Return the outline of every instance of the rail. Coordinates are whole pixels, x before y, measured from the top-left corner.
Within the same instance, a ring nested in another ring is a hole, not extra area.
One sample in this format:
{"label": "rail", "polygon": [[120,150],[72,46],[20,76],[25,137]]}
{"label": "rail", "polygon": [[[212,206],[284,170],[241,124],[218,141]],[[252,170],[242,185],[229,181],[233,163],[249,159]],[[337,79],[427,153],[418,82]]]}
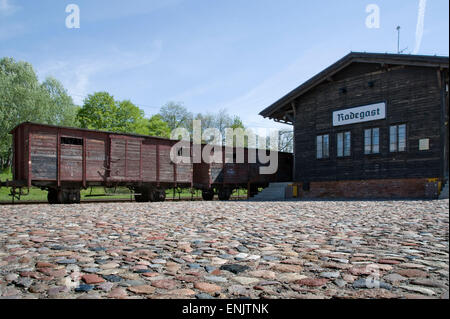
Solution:
{"label": "rail", "polygon": [[[91,199],[85,200],[87,199],[82,199],[80,204],[99,203],[128,203],[137,202],[133,199]],[[22,205],[45,204],[49,205],[48,201],[40,201],[30,200],[28,201],[17,201],[13,203],[10,201],[0,201],[0,205]],[[201,201],[204,200],[200,197],[196,197],[192,198],[166,198],[165,201],[166,202]],[[241,200],[245,200],[248,198],[245,196],[233,196],[229,199],[234,201]],[[216,198],[214,198],[214,201],[220,201]],[[77,205],[76,203],[72,205]]]}

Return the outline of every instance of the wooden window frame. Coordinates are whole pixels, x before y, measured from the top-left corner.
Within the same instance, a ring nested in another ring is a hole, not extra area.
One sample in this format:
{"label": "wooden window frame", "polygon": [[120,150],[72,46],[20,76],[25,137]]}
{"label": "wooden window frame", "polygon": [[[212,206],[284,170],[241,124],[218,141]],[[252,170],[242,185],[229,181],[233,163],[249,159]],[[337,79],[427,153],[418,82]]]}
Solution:
{"label": "wooden window frame", "polygon": [[[320,160],[329,159],[330,157],[330,136],[331,135],[327,134],[316,135],[316,159]],[[319,146],[319,139],[320,138],[321,151],[321,155],[319,158],[319,152],[318,154]],[[327,148],[325,148],[324,137],[327,137]]]}
{"label": "wooden window frame", "polygon": [[[401,124],[397,124],[391,125],[389,127],[389,152],[392,153],[402,153],[407,152],[407,135],[408,131],[406,123],[399,123]],[[404,144],[403,149],[400,149],[400,145],[401,141],[400,136],[400,127],[401,127],[404,126],[404,141],[403,139]],[[395,140],[393,143],[392,134],[392,129],[395,128]],[[395,149],[392,148],[393,145],[395,145]]]}
{"label": "wooden window frame", "polygon": [[[380,132],[381,132],[380,127],[374,127],[370,128],[364,129],[364,154],[367,155],[377,155],[381,153],[381,142],[380,144],[381,139]],[[374,140],[375,134],[374,133],[377,129],[378,133],[378,143],[376,144],[375,145]],[[366,133],[368,131],[370,131],[370,144],[367,144],[367,140]],[[370,147],[370,151],[368,153],[367,149],[367,145],[368,146]],[[375,146],[378,146],[378,150],[376,152],[375,150]]]}
{"label": "wooden window frame", "polygon": [[[338,132],[336,135],[336,152],[337,158],[342,158],[351,157],[352,152],[351,149],[352,142],[351,137],[351,131],[341,131],[343,132]],[[339,137],[342,136],[342,155],[340,155],[339,142]],[[347,135],[349,136],[349,140],[346,139]],[[348,140],[348,144],[346,143]],[[349,150],[348,151],[348,152],[345,151]]]}

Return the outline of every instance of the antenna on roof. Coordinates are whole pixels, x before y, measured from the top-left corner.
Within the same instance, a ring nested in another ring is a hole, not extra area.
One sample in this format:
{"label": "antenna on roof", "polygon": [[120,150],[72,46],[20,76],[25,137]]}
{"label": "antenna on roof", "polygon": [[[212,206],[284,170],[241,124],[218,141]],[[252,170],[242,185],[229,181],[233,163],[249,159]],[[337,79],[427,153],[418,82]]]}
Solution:
{"label": "antenna on roof", "polygon": [[400,50],[400,31],[401,27],[400,26],[396,26],[398,27],[396,28],[398,32],[398,37],[397,50],[397,54],[400,54],[404,52],[408,47],[404,48],[406,49]]}

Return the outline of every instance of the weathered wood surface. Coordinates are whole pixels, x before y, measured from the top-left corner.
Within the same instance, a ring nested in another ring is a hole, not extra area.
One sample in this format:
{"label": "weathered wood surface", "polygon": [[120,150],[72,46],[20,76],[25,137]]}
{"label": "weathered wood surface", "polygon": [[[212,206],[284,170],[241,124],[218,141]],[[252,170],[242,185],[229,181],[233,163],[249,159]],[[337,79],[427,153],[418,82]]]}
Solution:
{"label": "weathered wood surface", "polygon": [[57,144],[57,139],[55,134],[47,133],[36,133],[29,134],[30,141],[31,155],[31,178],[34,180],[55,180],[57,176],[57,150],[56,146]]}
{"label": "weathered wood surface", "polygon": [[[198,188],[210,188],[210,183],[217,184],[225,184],[246,185],[253,178],[258,182],[253,173],[257,171],[258,164],[238,163],[212,164],[202,163],[198,164],[186,163],[174,164],[170,157],[171,148],[177,141],[148,137],[125,135],[106,132],[83,130],[28,123],[24,123],[15,130],[14,140],[17,141],[15,148],[15,163],[14,173],[18,176],[23,176],[23,180],[43,181],[57,183],[70,183],[85,186],[92,182],[119,183],[159,183],[169,186],[188,185],[194,182]],[[263,181],[275,181],[280,176],[278,172],[272,175],[261,177]],[[30,157],[32,174],[28,176],[28,135],[31,149]],[[290,175],[292,165],[281,165],[280,169]],[[245,161],[249,160],[247,150],[245,150]],[[292,154],[285,154],[288,158],[292,158]],[[60,155],[58,168],[58,153]]]}
{"label": "weathered wood surface", "polygon": [[[296,181],[323,181],[365,179],[439,177],[441,173],[441,138],[440,134],[441,98],[436,69],[420,67],[397,67],[389,69],[380,65],[355,64],[337,74],[331,79],[319,85],[295,101],[297,118],[294,126],[296,158]],[[337,127],[332,126],[332,112],[339,110],[377,103],[386,101],[386,119]],[[389,125],[407,124],[407,152],[391,153],[389,149]],[[380,154],[364,155],[364,129],[380,127]],[[337,158],[337,133],[351,130],[351,156],[346,158]],[[316,135],[330,134],[330,159],[316,160]],[[430,139],[430,151],[419,151],[419,139]],[[346,94],[340,92],[341,87],[348,89]],[[369,87],[369,82],[373,82],[373,87]]]}

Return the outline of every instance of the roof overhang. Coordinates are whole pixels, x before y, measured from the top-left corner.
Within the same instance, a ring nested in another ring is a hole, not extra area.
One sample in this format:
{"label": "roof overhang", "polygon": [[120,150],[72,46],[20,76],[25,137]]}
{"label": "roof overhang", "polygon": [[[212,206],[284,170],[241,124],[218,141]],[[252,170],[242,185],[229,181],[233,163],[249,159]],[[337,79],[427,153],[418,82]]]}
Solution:
{"label": "roof overhang", "polygon": [[289,124],[293,124],[295,115],[295,108],[294,101],[307,92],[323,82],[331,79],[333,75],[339,72],[354,63],[371,63],[389,66],[396,66],[400,65],[411,66],[431,67],[439,69],[449,69],[449,58],[441,56],[408,55],[402,54],[390,54],[368,53],[352,52],[347,55],[332,65],[316,75],[271,105],[259,113],[263,118],[269,118],[282,123]]}

